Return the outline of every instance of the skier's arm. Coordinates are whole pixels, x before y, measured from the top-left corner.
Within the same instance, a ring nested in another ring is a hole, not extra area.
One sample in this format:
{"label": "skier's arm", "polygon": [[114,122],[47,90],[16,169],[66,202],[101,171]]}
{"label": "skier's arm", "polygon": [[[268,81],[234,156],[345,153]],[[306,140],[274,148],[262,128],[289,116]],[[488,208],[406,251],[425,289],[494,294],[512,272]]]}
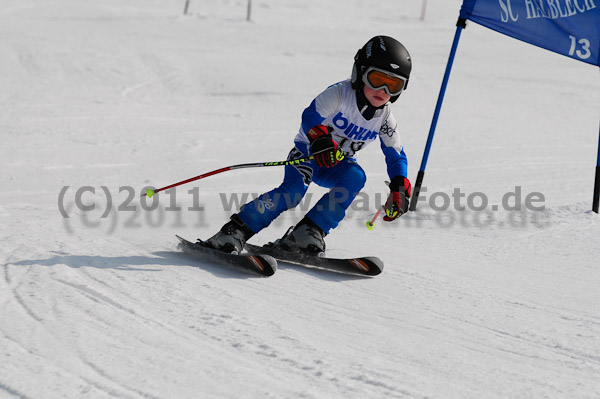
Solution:
{"label": "skier's arm", "polygon": [[302,114],[301,133],[306,136],[310,144],[311,153],[315,156],[315,160],[320,167],[330,167],[336,165],[338,161],[337,157],[338,145],[330,134],[333,129],[322,124],[327,118],[332,116],[340,107],[342,99],[342,90],[341,85],[337,84],[329,87],[315,98]]}
{"label": "skier's arm", "polygon": [[329,87],[315,98],[307,108],[303,111],[301,127],[304,134],[308,133],[310,129],[318,125],[322,124],[327,117],[332,117],[339,109],[343,100],[342,95],[342,87],[340,84],[336,84]]}
{"label": "skier's arm", "polygon": [[405,154],[397,131],[396,130],[397,124],[395,118],[390,114],[382,125],[380,132],[381,147],[386,160],[388,175],[390,178],[390,193],[384,207],[386,215],[384,221],[391,221],[396,219],[408,211],[409,198],[411,194],[411,186],[410,181],[406,178],[407,174],[407,158]]}
{"label": "skier's arm", "polygon": [[407,158],[401,143],[400,137],[396,129],[397,123],[392,114],[389,114],[387,118],[382,125],[379,134],[382,150],[385,156],[389,178],[392,179],[397,176],[407,176]]}

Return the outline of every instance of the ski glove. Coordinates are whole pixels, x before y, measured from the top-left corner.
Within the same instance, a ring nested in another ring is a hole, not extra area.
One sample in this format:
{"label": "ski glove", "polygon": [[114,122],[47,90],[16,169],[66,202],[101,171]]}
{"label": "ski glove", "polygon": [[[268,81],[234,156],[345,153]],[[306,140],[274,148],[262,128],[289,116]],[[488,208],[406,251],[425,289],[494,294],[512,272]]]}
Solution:
{"label": "ski glove", "polygon": [[411,194],[411,184],[409,180],[403,176],[395,176],[389,184],[390,192],[384,208],[386,216],[382,219],[385,221],[392,221],[398,218],[407,212],[409,204],[409,198]]}
{"label": "ski glove", "polygon": [[332,128],[321,125],[317,125],[309,130],[307,134],[310,144],[311,152],[314,156],[315,160],[320,167],[331,167],[336,165],[343,157],[341,151],[338,152],[338,144],[333,139],[330,133]]}

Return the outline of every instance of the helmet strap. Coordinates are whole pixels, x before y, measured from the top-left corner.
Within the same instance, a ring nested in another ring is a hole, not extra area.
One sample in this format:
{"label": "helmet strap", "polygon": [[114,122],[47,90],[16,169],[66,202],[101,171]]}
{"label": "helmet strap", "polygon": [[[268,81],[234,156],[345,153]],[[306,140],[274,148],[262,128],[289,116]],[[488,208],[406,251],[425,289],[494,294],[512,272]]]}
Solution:
{"label": "helmet strap", "polygon": [[355,90],[356,96],[356,104],[358,109],[361,114],[366,120],[370,120],[374,117],[377,110],[385,107],[385,104],[379,107],[375,107],[369,102],[364,94],[363,88],[364,84],[360,88]]}

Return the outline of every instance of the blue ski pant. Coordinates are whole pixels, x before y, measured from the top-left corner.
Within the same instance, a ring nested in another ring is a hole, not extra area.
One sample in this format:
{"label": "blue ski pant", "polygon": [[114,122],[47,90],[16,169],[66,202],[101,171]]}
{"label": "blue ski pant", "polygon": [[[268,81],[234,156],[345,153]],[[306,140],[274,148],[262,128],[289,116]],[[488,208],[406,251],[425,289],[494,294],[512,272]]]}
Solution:
{"label": "blue ski pant", "polygon": [[[354,159],[344,159],[335,166],[329,168],[319,167],[314,160],[296,165],[285,165],[285,175],[282,184],[278,187],[260,196],[254,200],[242,206],[238,216],[256,233],[265,228],[283,212],[296,207],[305,195],[310,183],[313,182],[322,187],[331,188],[311,209],[305,216],[327,233],[335,228],[345,216],[347,209],[351,204],[366,182],[366,176],[363,169],[358,165]],[[295,143],[296,147],[289,153],[288,160],[309,156],[308,145],[303,143]]]}

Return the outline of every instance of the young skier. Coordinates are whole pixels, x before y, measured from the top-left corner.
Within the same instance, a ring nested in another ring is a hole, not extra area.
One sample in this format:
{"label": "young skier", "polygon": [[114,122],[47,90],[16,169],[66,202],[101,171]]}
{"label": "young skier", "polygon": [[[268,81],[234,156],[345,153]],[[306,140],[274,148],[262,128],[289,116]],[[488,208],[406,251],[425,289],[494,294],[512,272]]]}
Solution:
{"label": "young skier", "polygon": [[286,249],[320,255],[326,250],[324,238],[345,216],[345,212],[365,184],[366,176],[354,157],[357,152],[378,138],[387,164],[387,171],[390,178],[390,193],[385,205],[385,221],[395,220],[407,211],[411,188],[407,175],[407,159],[400,142],[396,121],[391,112],[390,106],[407,86],[411,70],[411,58],[405,47],[395,39],[385,36],[377,36],[368,41],[355,55],[351,79],[334,84],[317,96],[303,112],[300,130],[294,140],[294,147],[288,156],[288,160],[314,155],[313,161],[286,166],[284,179],[281,185],[246,204],[212,237],[203,243],[211,247],[225,252],[240,253],[248,239],[266,227],[284,211],[293,208],[299,204],[311,182],[332,190],[320,199],[297,225],[289,230],[279,242]]}

